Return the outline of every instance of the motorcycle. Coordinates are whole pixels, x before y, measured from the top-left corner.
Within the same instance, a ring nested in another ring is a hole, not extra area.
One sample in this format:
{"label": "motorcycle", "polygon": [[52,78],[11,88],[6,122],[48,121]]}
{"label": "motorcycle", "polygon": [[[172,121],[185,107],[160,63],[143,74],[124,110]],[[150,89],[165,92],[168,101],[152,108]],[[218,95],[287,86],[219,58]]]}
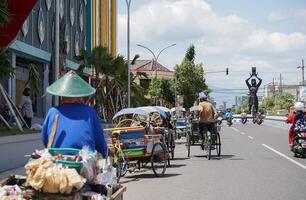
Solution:
{"label": "motorcycle", "polygon": [[241,116],[241,120],[242,124],[246,124],[247,120],[247,114],[246,113],[242,113]]}
{"label": "motorcycle", "polygon": [[227,125],[230,126],[232,125],[232,118],[227,118]]}
{"label": "motorcycle", "polygon": [[223,124],[222,123],[223,118],[220,116],[218,117],[217,118],[217,124],[219,125]]}
{"label": "motorcycle", "polygon": [[291,149],[294,154],[295,157],[298,157],[305,158],[306,150],[306,132],[294,132],[294,136],[292,144],[292,149]]}
{"label": "motorcycle", "polygon": [[258,125],[261,125],[263,122],[264,116],[262,114],[258,114],[257,117],[256,121]]}

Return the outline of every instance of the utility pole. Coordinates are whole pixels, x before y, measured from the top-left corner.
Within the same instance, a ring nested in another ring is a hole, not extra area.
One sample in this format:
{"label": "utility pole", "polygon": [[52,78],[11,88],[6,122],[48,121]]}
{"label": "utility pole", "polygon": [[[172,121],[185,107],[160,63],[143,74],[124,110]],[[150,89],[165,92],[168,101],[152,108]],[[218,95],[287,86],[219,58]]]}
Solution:
{"label": "utility pole", "polygon": [[298,66],[297,68],[299,69],[300,67],[302,70],[302,85],[304,86],[305,85],[304,74],[304,61],[302,58],[302,66]]}
{"label": "utility pole", "polygon": [[[55,3],[56,8],[55,17],[55,58],[54,75],[54,81],[56,81],[59,77],[59,63],[60,65],[59,58],[59,16],[60,4],[60,0],[56,0]],[[59,102],[59,99],[56,95],[54,98],[54,105],[57,106],[58,106]]]}
{"label": "utility pole", "polygon": [[283,89],[282,86],[282,74],[280,72],[280,85],[279,88],[280,86],[279,91],[281,94]]}
{"label": "utility pole", "polygon": [[132,107],[131,106],[131,88],[130,84],[131,80],[130,75],[130,8],[131,0],[126,0],[127,10],[127,56],[128,72],[128,108]]}

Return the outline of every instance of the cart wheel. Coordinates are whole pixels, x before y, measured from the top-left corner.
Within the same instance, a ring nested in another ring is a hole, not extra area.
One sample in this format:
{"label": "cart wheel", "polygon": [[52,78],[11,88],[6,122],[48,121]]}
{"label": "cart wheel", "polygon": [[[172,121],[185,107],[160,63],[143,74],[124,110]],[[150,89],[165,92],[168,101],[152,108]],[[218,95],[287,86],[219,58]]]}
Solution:
{"label": "cart wheel", "polygon": [[128,168],[128,164],[127,161],[126,161],[121,158],[120,157],[120,161],[119,159],[117,166],[116,164],[116,170],[117,182],[119,183],[121,177],[123,177],[126,173]]}
{"label": "cart wheel", "polygon": [[215,144],[218,157],[220,157],[221,153],[221,140],[219,132],[217,132],[216,139],[216,144]]}
{"label": "cart wheel", "polygon": [[206,138],[206,140],[204,144],[204,149],[206,152],[206,156],[209,161],[211,158],[211,151],[212,147],[211,149],[212,146],[211,139]]}
{"label": "cart wheel", "polygon": [[190,138],[190,134],[189,132],[186,136],[186,142],[187,156],[189,159],[190,155],[190,149],[191,143]]}
{"label": "cart wheel", "polygon": [[161,143],[155,143],[153,146],[151,158],[152,169],[156,177],[158,177],[163,176],[166,170],[167,164],[167,155],[166,150],[163,144]]}
{"label": "cart wheel", "polygon": [[171,155],[171,159],[175,159],[174,158],[175,144],[174,137],[172,133],[170,133],[170,147]]}

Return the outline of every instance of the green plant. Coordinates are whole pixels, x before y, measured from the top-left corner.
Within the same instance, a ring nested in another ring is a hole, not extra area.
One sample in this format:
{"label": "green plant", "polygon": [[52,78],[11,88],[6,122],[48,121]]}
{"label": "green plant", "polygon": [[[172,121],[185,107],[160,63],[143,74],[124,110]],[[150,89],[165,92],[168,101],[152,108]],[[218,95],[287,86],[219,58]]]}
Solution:
{"label": "green plant", "polygon": [[0,3],[0,28],[6,25],[10,20],[10,15],[7,9],[7,1],[5,0],[1,0]]}
{"label": "green plant", "polygon": [[14,67],[13,69],[9,61],[9,54],[7,50],[5,49],[1,49],[0,47],[0,78],[2,79],[11,77],[14,73],[15,72]]}
{"label": "green plant", "polygon": [[38,92],[39,92],[41,85],[41,80],[39,72],[37,70],[37,66],[34,64],[30,64],[29,67],[29,77],[27,83],[26,81],[26,85],[30,87],[31,89],[31,96],[33,99]]}

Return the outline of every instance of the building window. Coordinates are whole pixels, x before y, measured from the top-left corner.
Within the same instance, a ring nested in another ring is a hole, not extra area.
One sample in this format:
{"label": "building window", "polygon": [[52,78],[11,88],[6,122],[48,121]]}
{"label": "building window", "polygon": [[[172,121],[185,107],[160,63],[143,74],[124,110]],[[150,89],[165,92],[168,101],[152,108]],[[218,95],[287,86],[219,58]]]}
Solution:
{"label": "building window", "polygon": [[70,22],[72,27],[74,25],[75,17],[75,10],[74,12],[75,8],[75,5],[74,0],[70,0]]}
{"label": "building window", "polygon": [[79,21],[80,31],[82,32],[83,31],[84,23],[84,9],[82,4],[80,5],[79,16]]}
{"label": "building window", "polygon": [[65,35],[64,40],[66,49],[66,53],[68,54],[70,50],[70,42],[69,35],[70,37],[69,31],[69,27],[66,23],[65,30]]}
{"label": "building window", "polygon": [[62,19],[64,15],[64,0],[60,0],[60,6],[59,4],[60,8],[60,19]]}
{"label": "building window", "polygon": [[80,48],[79,35],[78,31],[76,31],[75,38],[75,55],[78,56],[79,56],[80,50]]}
{"label": "building window", "polygon": [[45,34],[45,24],[43,14],[42,8],[39,9],[38,18],[38,34],[41,45],[42,44],[44,40]]}
{"label": "building window", "polygon": [[21,30],[23,34],[23,35],[25,38],[29,30],[29,21],[27,17],[23,24]]}
{"label": "building window", "polygon": [[46,6],[48,11],[49,10],[50,10],[52,2],[52,0],[45,0]]}

